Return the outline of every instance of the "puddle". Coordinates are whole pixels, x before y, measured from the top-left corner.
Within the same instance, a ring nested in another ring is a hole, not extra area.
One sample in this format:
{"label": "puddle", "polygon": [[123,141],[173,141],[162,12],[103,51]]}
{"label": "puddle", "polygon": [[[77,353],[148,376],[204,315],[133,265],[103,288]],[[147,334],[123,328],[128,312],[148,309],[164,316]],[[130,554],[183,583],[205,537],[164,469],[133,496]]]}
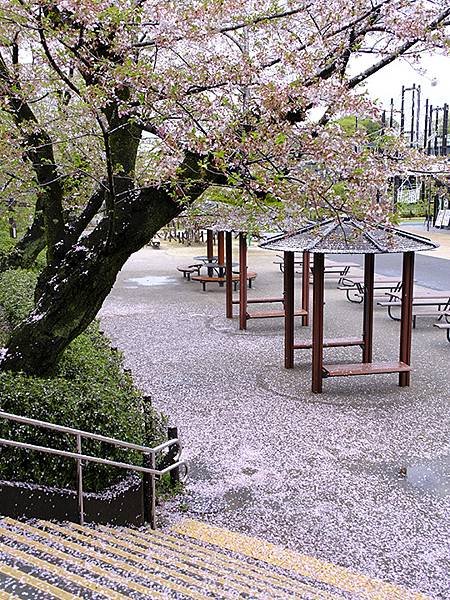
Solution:
{"label": "puddle", "polygon": [[417,463],[406,467],[406,472],[404,478],[404,482],[415,488],[436,493],[443,496],[450,494],[450,457],[447,456],[437,460]]}
{"label": "puddle", "polygon": [[423,459],[413,460],[406,458],[397,464],[387,463],[367,464],[363,467],[360,462],[356,463],[348,463],[347,467],[353,472],[360,474],[367,472],[381,475],[387,473],[392,480],[396,480],[400,485],[406,489],[432,493],[442,497],[450,495],[450,455],[437,457],[433,459]]}
{"label": "puddle", "polygon": [[[146,276],[144,277],[132,278],[125,280],[125,287],[136,287],[142,286],[146,287],[166,285],[176,283],[176,279],[170,276]],[[131,283],[135,285],[126,285]]]}

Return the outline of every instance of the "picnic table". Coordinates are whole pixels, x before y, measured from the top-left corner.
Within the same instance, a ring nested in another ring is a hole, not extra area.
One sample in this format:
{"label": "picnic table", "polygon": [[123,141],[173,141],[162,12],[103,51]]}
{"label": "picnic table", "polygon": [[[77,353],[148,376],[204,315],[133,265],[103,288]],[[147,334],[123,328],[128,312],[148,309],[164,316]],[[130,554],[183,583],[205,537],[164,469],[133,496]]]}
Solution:
{"label": "picnic table", "polygon": [[[217,262],[207,262],[202,264],[202,268],[206,268],[209,276],[213,277],[215,272],[219,277],[224,277],[225,273],[226,265],[224,264],[220,264]],[[233,271],[240,265],[233,261],[232,265]]]}
{"label": "picnic table", "polygon": [[[339,262],[325,259],[324,273],[326,277],[337,276],[338,284],[340,284],[343,277],[347,275],[351,268],[359,268],[360,264],[353,262]],[[283,256],[277,255],[277,260],[273,261],[273,263],[279,265],[280,271],[284,273],[284,261]],[[301,273],[303,268],[303,259],[294,259],[294,268],[298,268],[297,273]],[[313,275],[313,267],[311,264],[311,272]]]}
{"label": "picnic table", "polygon": [[[412,303],[413,309],[413,329],[416,325],[416,318],[419,316],[436,317],[440,320],[445,317],[448,322],[450,315],[450,290],[439,291],[433,290],[428,290],[414,294]],[[401,303],[401,292],[394,291],[384,293],[390,298],[386,301],[378,301],[379,306],[387,307],[388,315],[391,319],[399,321],[400,317],[395,315],[392,311],[400,307]]]}
{"label": "picnic table", "polygon": [[[364,276],[346,276],[342,276],[338,289],[346,291],[347,300],[354,303],[362,303],[364,299]],[[374,278],[374,283],[373,285],[376,297],[384,298],[386,289],[389,292],[400,292],[402,285],[401,278],[390,278],[380,275],[376,275]],[[383,294],[377,294],[376,291],[383,291]]]}

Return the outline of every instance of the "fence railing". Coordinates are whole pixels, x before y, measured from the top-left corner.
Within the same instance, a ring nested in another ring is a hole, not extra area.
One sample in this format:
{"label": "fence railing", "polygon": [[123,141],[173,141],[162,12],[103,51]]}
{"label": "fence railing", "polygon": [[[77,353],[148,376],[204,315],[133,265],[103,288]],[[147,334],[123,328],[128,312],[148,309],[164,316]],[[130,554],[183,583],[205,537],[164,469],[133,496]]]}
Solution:
{"label": "fence railing", "polygon": [[[179,473],[180,467],[187,469],[186,463],[179,459],[181,452],[180,440],[176,437],[154,447],[148,447],[89,432],[0,411],[0,419],[6,420],[75,436],[76,452],[69,451],[12,440],[0,438],[0,446],[4,446],[35,451],[63,457],[76,460],[77,469],[76,475],[77,487],[77,499],[79,520],[80,524],[84,523],[83,462],[90,462],[124,469],[142,473],[144,477],[144,502],[148,503],[146,512],[149,516],[148,520],[152,529],[156,528],[156,483],[155,478],[170,472]],[[82,439],[94,440],[141,453],[143,457],[143,463],[147,466],[142,466],[111,460],[89,455],[83,454],[82,449]],[[173,463],[162,469],[156,469],[156,455],[166,449],[178,445],[179,451]]]}

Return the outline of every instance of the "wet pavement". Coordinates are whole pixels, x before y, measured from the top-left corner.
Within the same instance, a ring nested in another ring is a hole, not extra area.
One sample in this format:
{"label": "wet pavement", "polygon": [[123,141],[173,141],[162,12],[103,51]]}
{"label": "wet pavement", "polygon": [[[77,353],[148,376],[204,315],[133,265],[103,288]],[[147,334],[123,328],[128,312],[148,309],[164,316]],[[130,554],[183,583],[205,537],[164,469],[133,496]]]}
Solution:
{"label": "wet pavement", "polygon": [[[250,320],[247,332],[239,332],[237,320],[225,319],[224,290],[213,284],[203,293],[199,283],[186,281],[175,267],[192,263],[200,248],[163,244],[160,250],[146,248],[133,256],[125,266],[101,313],[102,325],[118,347],[124,351],[127,366],[132,369],[136,384],[153,397],[153,404],[179,426],[191,470],[185,497],[177,498],[167,509],[167,519],[177,519],[177,512],[272,542],[440,598],[447,598],[449,486],[449,432],[450,346],[443,331],[432,327],[433,319],[422,317],[413,333],[413,369],[410,388],[398,388],[396,375],[326,379],[322,396],[310,393],[309,351],[296,351],[296,366],[291,372],[283,369],[283,324],[280,319]],[[326,283],[325,329],[327,338],[359,334],[362,322],[362,306],[349,303],[333,282]],[[283,281],[273,253],[250,247],[249,268],[259,273],[250,295],[279,295]],[[374,360],[398,360],[399,327],[380,307],[376,308]],[[359,361],[361,351],[356,348],[327,349],[328,362]],[[442,258],[432,258],[443,272],[449,277],[450,263]],[[310,328],[303,328],[296,324],[296,340],[310,336]]]}

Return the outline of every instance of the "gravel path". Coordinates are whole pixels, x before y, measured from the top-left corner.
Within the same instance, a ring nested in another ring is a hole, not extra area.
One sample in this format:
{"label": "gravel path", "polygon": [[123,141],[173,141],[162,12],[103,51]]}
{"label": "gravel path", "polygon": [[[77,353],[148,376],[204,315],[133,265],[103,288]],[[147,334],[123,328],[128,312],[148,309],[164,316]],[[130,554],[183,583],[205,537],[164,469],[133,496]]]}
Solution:
{"label": "gravel path", "polygon": [[[446,597],[446,578],[449,570],[445,515],[449,515],[449,350],[444,332],[431,327],[432,319],[421,318],[413,335],[413,370],[410,388],[399,389],[395,374],[325,380],[322,396],[310,393],[309,351],[296,351],[296,369],[287,372],[283,367],[283,325],[280,319],[251,321],[247,332],[239,332],[237,321],[224,319],[224,290],[214,285],[204,294],[199,284],[185,281],[175,266],[189,264],[200,249],[164,244],[160,250],[146,248],[129,259],[101,313],[102,325],[122,351],[138,385],[153,398],[154,405],[179,426],[190,465],[187,495],[173,502],[171,519],[179,507],[189,516],[234,529],[440,598]],[[362,306],[348,303],[331,281],[326,286],[326,336],[358,335],[362,321]],[[251,247],[248,267],[258,272],[254,295],[279,295],[283,281],[272,253]],[[381,309],[376,310],[374,360],[397,359],[399,328]],[[360,360],[360,349],[327,349],[330,362]],[[311,333],[297,323],[297,339]]]}

